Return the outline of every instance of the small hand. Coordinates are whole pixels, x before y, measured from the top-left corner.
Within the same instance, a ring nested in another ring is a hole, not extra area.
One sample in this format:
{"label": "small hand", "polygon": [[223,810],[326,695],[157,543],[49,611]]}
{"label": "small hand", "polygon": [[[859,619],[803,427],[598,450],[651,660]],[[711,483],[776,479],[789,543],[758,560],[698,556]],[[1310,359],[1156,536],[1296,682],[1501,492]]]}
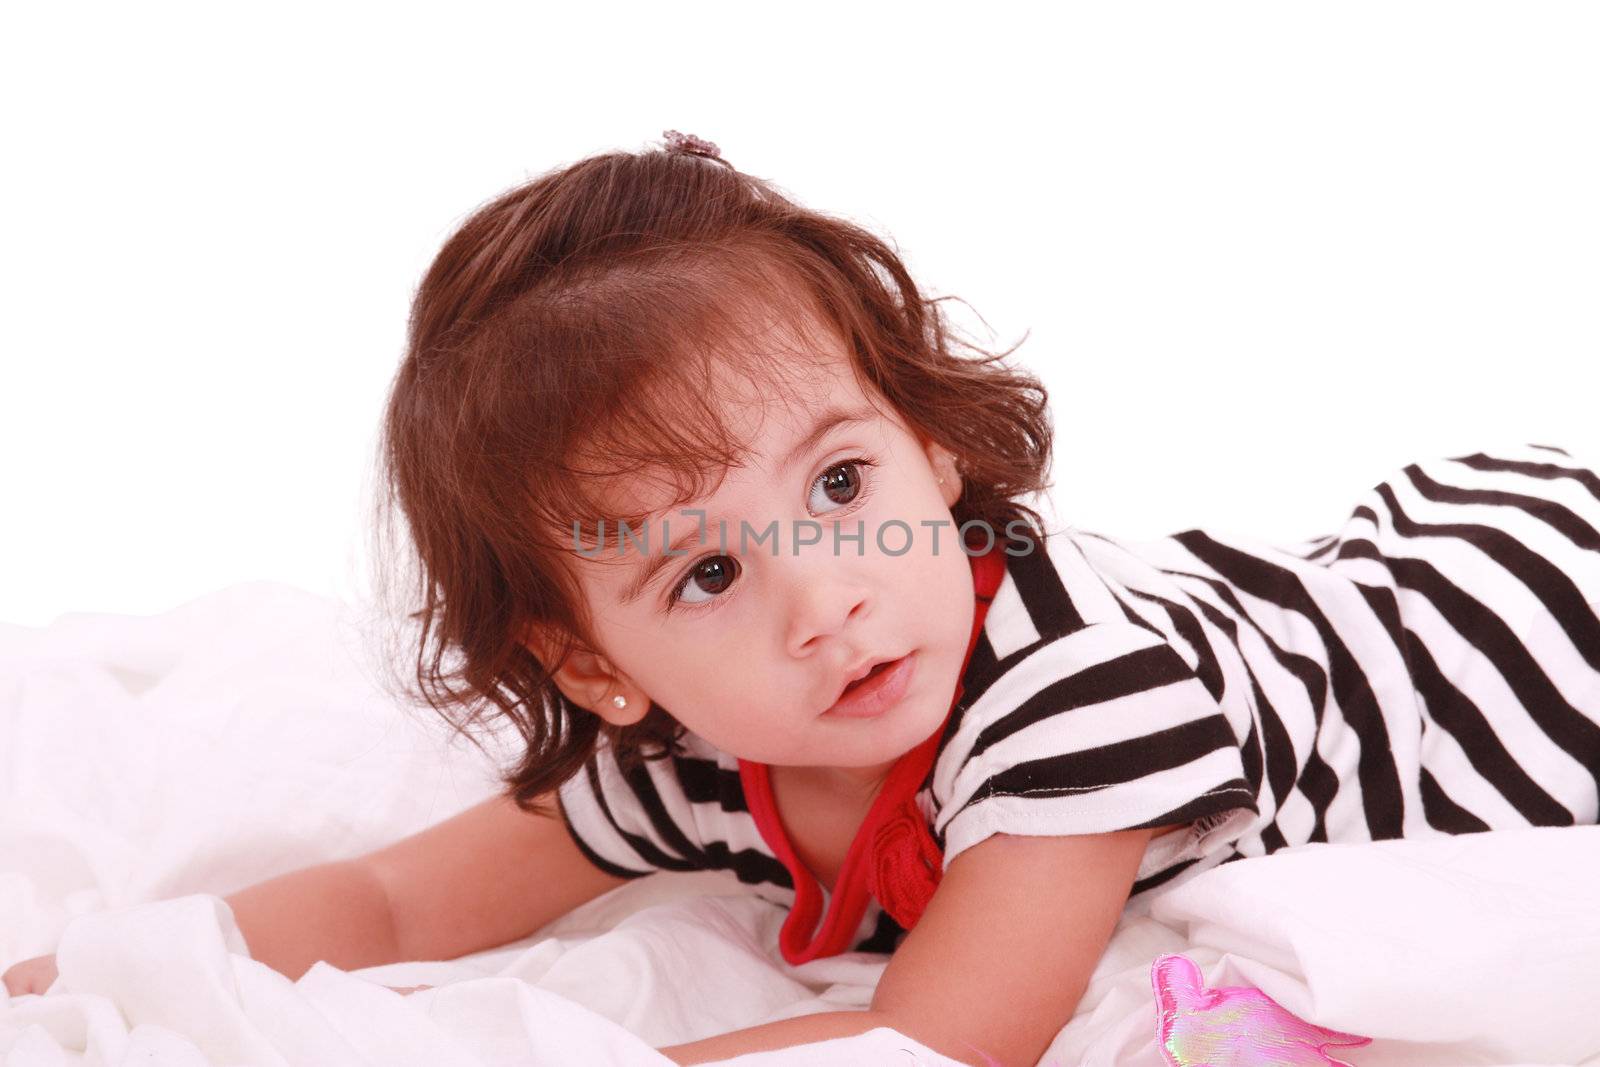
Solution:
{"label": "small hand", "polygon": [[23,961],[9,968],[0,979],[12,997],[30,994],[43,994],[54,982],[58,974],[54,955],[45,955]]}

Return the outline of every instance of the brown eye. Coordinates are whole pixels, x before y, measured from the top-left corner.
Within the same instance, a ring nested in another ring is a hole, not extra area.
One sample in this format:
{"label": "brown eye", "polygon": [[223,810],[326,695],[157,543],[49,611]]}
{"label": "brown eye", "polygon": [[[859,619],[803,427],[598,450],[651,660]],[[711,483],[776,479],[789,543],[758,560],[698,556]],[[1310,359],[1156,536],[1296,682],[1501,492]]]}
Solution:
{"label": "brown eye", "polygon": [[815,491],[820,489],[828,502],[841,507],[854,502],[860,494],[862,483],[861,468],[870,465],[866,460],[854,459],[836,464],[823,472],[813,484],[813,510],[822,511],[833,510],[825,506],[817,507],[815,500]]}
{"label": "brown eye", "polygon": [[703,604],[724,592],[732,582],[738,571],[738,562],[729,555],[709,556],[692,567],[685,579],[673,590],[671,603]]}

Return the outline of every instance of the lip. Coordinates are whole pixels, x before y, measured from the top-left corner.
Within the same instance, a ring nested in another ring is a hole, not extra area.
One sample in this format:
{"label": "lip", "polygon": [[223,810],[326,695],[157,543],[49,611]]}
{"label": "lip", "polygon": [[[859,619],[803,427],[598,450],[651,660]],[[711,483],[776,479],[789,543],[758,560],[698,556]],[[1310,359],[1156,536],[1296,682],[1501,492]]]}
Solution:
{"label": "lip", "polygon": [[915,651],[895,661],[882,672],[846,693],[823,713],[824,717],[872,718],[890,709],[904,697],[915,669]]}

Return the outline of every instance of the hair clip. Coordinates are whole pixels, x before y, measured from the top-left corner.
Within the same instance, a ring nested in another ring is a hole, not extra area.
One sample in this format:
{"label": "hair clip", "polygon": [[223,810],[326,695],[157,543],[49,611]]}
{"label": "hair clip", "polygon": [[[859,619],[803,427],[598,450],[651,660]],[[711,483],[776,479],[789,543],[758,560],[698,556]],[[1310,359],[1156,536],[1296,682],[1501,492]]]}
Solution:
{"label": "hair clip", "polygon": [[664,133],[667,152],[701,155],[720,159],[720,152],[717,145],[694,135],[668,129]]}

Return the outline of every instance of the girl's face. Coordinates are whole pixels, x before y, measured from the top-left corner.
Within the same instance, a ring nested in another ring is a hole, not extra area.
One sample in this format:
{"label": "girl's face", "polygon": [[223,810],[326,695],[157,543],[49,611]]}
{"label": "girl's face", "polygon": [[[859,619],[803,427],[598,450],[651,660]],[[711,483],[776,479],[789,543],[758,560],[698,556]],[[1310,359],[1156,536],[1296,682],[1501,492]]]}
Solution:
{"label": "girl's face", "polygon": [[[668,512],[654,511],[639,540],[623,543],[608,522],[602,551],[573,555],[603,655],[575,653],[554,679],[571,700],[622,726],[640,720],[653,700],[694,733],[741,759],[810,769],[841,789],[874,789],[897,758],[930,736],[946,718],[966,651],[975,609],[972,573],[950,510],[961,489],[950,453],[918,438],[880,397],[876,408],[855,380],[846,350],[834,341],[812,349],[816,370],[798,385],[800,401],[762,399],[759,386],[742,377],[732,381],[721,410],[752,449],[748,466],[730,469],[713,496]],[[911,674],[903,697],[872,719],[824,715],[850,680],[874,663],[910,656]],[[633,499],[648,507],[650,482],[639,478]],[[612,696],[627,697],[626,709],[614,708]]]}

